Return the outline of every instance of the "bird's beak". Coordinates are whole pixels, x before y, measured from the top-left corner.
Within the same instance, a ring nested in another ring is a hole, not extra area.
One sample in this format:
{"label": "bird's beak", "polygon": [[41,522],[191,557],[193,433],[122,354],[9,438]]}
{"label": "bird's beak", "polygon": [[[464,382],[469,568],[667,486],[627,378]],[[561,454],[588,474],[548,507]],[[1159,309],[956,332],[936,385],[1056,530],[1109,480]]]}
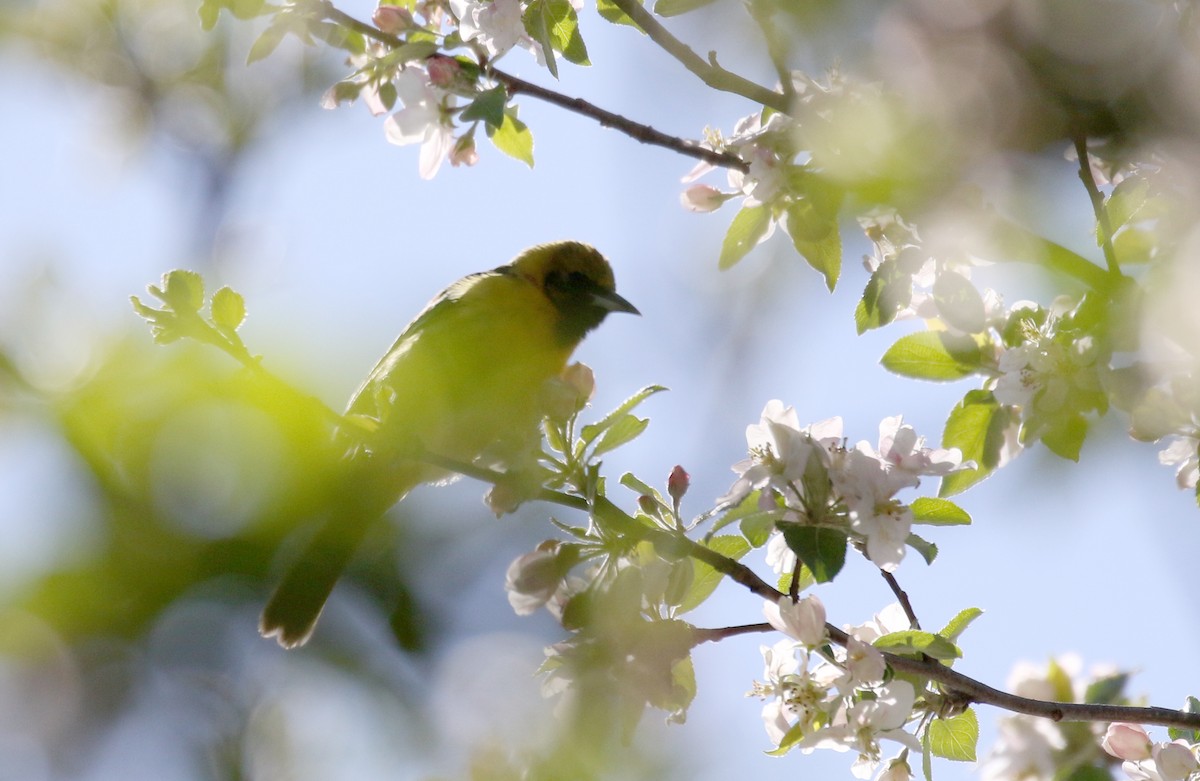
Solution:
{"label": "bird's beak", "polygon": [[641,314],[637,308],[614,291],[599,291],[592,293],[593,303],[597,306],[610,312],[622,312],[637,315]]}

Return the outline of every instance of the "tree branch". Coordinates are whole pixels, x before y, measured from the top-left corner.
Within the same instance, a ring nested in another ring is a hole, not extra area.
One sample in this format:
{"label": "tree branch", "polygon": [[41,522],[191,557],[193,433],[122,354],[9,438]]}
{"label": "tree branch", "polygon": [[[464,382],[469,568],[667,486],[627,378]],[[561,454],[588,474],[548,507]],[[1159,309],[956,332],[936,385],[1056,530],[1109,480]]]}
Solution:
{"label": "tree branch", "polygon": [[510,94],[526,94],[570,111],[595,120],[603,127],[613,128],[639,142],[662,147],[686,156],[692,157],[719,167],[731,168],[746,172],[750,169],[748,164],[737,156],[727,152],[716,151],[703,146],[698,142],[669,135],[653,128],[597,106],[580,98],[573,98],[527,81],[499,70],[489,65],[485,71],[507,88]]}
{"label": "tree branch", "polygon": [[[917,675],[940,684],[969,703],[985,704],[1021,714],[1046,718],[1056,721],[1103,722],[1121,721],[1141,724],[1200,729],[1200,715],[1159,707],[1141,707],[1043,701],[1015,695],[996,689],[956,671],[931,658],[917,659],[882,651],[885,660],[893,669]],[[537,493],[536,499],[592,513],[602,519],[608,528],[639,541],[650,541],[660,550],[693,557],[708,564],[764,600],[775,602],[785,595],[765,582],[750,568],[680,534],[648,526],[637,521],[604,497],[598,497],[590,505],[587,499],[562,492],[545,489]],[[504,474],[428,454],[425,459],[434,465],[494,484],[504,479]],[[753,624],[723,629],[700,629],[697,643],[718,640],[728,636],[767,631],[770,624]],[[827,622],[826,631],[833,642],[843,647],[848,645],[851,635]]]}
{"label": "tree branch", "polygon": [[1121,274],[1112,242],[1112,229],[1104,203],[1104,199],[1097,186],[1091,167],[1086,136],[1082,133],[1077,133],[1072,137],[1079,164],[1079,176],[1089,196],[1098,225],[1100,242],[1108,270],[1112,275],[1117,276]]}
{"label": "tree branch", "polygon": [[[970,702],[990,705],[1021,714],[1046,718],[1056,722],[1110,722],[1119,721],[1149,725],[1172,726],[1191,729],[1200,729],[1200,715],[1159,707],[1141,707],[1043,701],[1014,695],[991,687],[943,665],[935,660],[915,659],[883,651],[886,662],[894,669],[918,675],[941,684],[947,689],[960,695]],[[844,646],[849,642],[849,635],[827,623],[826,628],[835,643]]]}
{"label": "tree branch", "polygon": [[782,113],[789,113],[793,108],[784,94],[770,90],[721,67],[716,63],[715,52],[710,52],[709,61],[705,61],[689,47],[671,34],[659,21],[636,0],[613,0],[613,4],[631,18],[651,39],[705,83],[714,89],[740,95]]}
{"label": "tree branch", "polygon": [[881,569],[879,571],[896,597],[906,616],[912,629],[919,630],[921,627],[907,594],[900,585],[898,581],[893,574]]}
{"label": "tree branch", "polygon": [[[748,164],[736,155],[706,148],[696,141],[669,135],[652,127],[599,107],[581,98],[574,98],[506,73],[489,64],[484,64],[484,72],[506,88],[510,94],[524,94],[594,120],[604,127],[612,128],[640,142],[661,147],[721,167],[748,172]],[[404,44],[404,40],[353,17],[337,8],[330,0],[321,0],[318,7],[324,19],[334,22],[393,49]]]}

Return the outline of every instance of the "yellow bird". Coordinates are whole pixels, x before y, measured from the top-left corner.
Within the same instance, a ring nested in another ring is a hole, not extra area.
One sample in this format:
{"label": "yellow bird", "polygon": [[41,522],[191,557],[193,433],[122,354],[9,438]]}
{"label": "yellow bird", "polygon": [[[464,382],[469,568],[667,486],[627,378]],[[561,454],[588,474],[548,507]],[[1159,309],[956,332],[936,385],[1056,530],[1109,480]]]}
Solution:
{"label": "yellow bird", "polygon": [[616,293],[612,267],[598,251],[585,244],[567,241],[540,245],[525,251],[508,265],[462,278],[440,294],[407,326],[352,397],[345,414],[369,422],[372,429],[345,459],[329,517],[276,589],[260,618],[260,632],[290,649],[307,641],[338,578],[363,538],[370,524],[416,485],[449,477],[448,472],[414,458],[413,453],[428,452],[461,462],[511,463],[537,446],[547,382],[560,374],[579,342],[611,312],[639,313],[635,307]]}

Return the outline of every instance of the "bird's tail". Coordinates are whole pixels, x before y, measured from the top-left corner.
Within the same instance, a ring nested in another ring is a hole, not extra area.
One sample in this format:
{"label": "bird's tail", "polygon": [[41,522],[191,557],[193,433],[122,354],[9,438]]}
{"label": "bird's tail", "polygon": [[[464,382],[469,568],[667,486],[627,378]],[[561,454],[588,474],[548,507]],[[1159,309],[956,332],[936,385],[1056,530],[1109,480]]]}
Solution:
{"label": "bird's tail", "polygon": [[275,637],[280,645],[290,649],[307,642],[334,587],[373,524],[397,501],[422,479],[415,469],[381,464],[374,458],[361,456],[349,458],[346,472],[338,482],[327,518],[296,560],[288,568],[260,615],[259,630],[263,637]]}

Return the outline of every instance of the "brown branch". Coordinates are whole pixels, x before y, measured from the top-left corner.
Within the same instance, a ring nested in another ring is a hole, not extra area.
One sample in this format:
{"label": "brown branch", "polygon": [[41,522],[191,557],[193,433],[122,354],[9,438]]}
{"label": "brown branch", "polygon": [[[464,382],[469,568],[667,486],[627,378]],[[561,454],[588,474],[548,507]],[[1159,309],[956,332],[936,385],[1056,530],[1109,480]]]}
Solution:
{"label": "brown branch", "polygon": [[[1200,729],[1200,715],[1159,707],[1141,707],[1043,701],[1019,696],[996,689],[956,671],[931,658],[916,659],[882,651],[885,660],[895,670],[914,674],[939,684],[966,702],[989,705],[1025,715],[1047,718],[1057,722],[1122,722]],[[764,581],[748,567],[680,534],[648,526],[638,522],[604,497],[598,497],[591,505],[585,498],[546,489],[537,494],[537,499],[592,513],[604,521],[607,528],[637,540],[651,541],[660,550],[690,556],[706,563],[764,600],[775,602],[785,595]],[[495,484],[503,478],[504,474],[432,456],[429,463]],[[698,629],[697,643],[722,639],[726,636],[768,631],[770,624],[753,624],[723,629]],[[826,630],[833,642],[843,647],[848,645],[851,635],[827,622]]]}
{"label": "brown branch", "polygon": [[[1148,725],[1172,726],[1190,729],[1200,729],[1200,715],[1159,707],[1140,707],[1046,701],[1017,696],[991,687],[943,665],[935,660],[915,659],[883,651],[884,658],[893,669],[917,675],[940,684],[969,702],[989,705],[1025,715],[1047,718],[1056,722],[1127,722]],[[827,623],[826,628],[835,644],[845,646],[850,639],[847,633]]]}
{"label": "brown branch", "polygon": [[716,151],[703,146],[698,142],[669,135],[652,127],[599,107],[581,98],[573,98],[519,78],[488,65],[486,72],[507,88],[510,94],[526,94],[570,111],[595,120],[603,127],[613,128],[642,143],[663,147],[680,154],[698,159],[716,166],[736,169],[746,173],[749,169],[748,164],[737,156],[727,152]]}
{"label": "brown branch", "polygon": [[892,573],[880,569],[879,571],[896,597],[906,616],[912,629],[919,630],[920,626],[919,620],[916,616],[908,596]]}
{"label": "brown branch", "polygon": [[[640,142],[661,147],[721,167],[748,172],[748,164],[736,155],[706,148],[696,141],[669,135],[652,127],[599,107],[581,98],[574,98],[506,73],[486,63],[483,71],[506,88],[510,94],[524,94],[594,120],[602,126],[612,128]],[[392,48],[398,47],[405,43],[402,39],[355,18],[335,7],[330,0],[321,0],[319,9],[325,19],[336,23]]]}
{"label": "brown branch", "polygon": [[1104,203],[1104,199],[1096,184],[1090,162],[1090,157],[1087,147],[1086,135],[1081,132],[1074,135],[1073,141],[1079,164],[1079,176],[1090,199],[1100,233],[1100,243],[1109,273],[1120,276],[1120,270],[1112,242],[1112,227]]}
{"label": "brown branch", "polygon": [[718,628],[693,628],[693,635],[695,639],[694,646],[706,642],[716,642],[731,637],[747,634],[771,632],[776,630],[770,624],[764,623]]}

